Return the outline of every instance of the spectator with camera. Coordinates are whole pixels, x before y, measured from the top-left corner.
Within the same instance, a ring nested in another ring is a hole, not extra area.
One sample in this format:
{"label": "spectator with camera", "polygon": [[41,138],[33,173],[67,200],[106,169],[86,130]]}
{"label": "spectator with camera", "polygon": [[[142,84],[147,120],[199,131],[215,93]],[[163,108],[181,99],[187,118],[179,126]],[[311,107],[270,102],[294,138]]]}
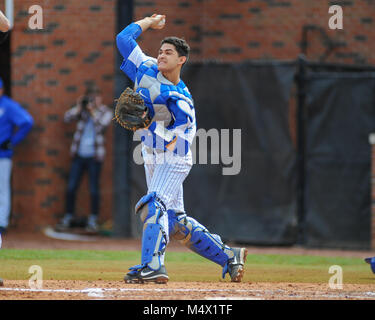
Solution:
{"label": "spectator with camera", "polygon": [[65,231],[70,228],[75,217],[75,210],[76,194],[84,173],[88,173],[91,202],[91,212],[88,217],[86,228],[88,232],[98,232],[98,220],[100,205],[100,175],[102,166],[105,156],[105,138],[104,134],[113,117],[111,109],[102,103],[102,98],[100,94],[100,90],[96,87],[91,87],[86,90],[85,95],[78,98],[77,104],[66,112],[64,116],[64,122],[69,123],[75,121],[77,122],[76,128],[70,150],[72,159],[65,199],[65,215],[56,226],[56,231]]}

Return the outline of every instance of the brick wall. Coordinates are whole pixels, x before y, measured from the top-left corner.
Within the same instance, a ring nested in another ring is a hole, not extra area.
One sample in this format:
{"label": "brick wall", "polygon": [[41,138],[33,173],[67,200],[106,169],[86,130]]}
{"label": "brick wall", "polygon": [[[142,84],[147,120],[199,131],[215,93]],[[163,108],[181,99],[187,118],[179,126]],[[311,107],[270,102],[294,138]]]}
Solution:
{"label": "brick wall", "polygon": [[[343,0],[339,1],[321,0],[176,0],[155,0],[151,1],[137,0],[135,8],[135,20],[156,12],[167,15],[168,27],[160,31],[151,31],[142,35],[142,47],[150,54],[155,54],[159,42],[164,36],[173,34],[185,38],[190,44],[192,48],[191,60],[195,61],[208,59],[229,62],[250,59],[278,59],[287,60],[294,59],[301,51],[302,29],[303,25],[310,25],[322,28],[327,35],[336,45],[335,49],[331,52],[325,61],[344,63],[375,64],[375,1],[369,0]],[[327,46],[319,32],[314,31],[309,34],[308,58],[312,60],[318,60],[326,50]],[[344,30],[331,30],[328,26],[328,21],[331,16],[328,12],[329,6],[336,4],[342,5],[344,18]]]}
{"label": "brick wall", "polygon": [[[24,142],[16,149],[13,165],[13,192],[11,225],[22,230],[36,230],[45,225],[56,222],[58,217],[64,213],[64,203],[66,183],[70,165],[69,149],[76,123],[67,125],[63,121],[64,112],[74,104],[78,96],[83,94],[87,84],[96,83],[102,90],[104,103],[113,107],[114,35],[114,0],[85,0],[75,1],[71,0],[37,1],[19,0],[15,2],[15,16],[11,42],[11,63],[12,97],[23,105],[35,119],[35,126]],[[102,190],[101,222],[111,217],[112,204],[112,155],[112,124],[106,133],[107,142],[107,155],[102,174],[101,186]],[[43,29],[35,31],[28,28],[29,15],[28,8],[36,3],[43,7]],[[90,211],[87,178],[85,178],[79,191],[77,206],[77,215],[87,215]]]}

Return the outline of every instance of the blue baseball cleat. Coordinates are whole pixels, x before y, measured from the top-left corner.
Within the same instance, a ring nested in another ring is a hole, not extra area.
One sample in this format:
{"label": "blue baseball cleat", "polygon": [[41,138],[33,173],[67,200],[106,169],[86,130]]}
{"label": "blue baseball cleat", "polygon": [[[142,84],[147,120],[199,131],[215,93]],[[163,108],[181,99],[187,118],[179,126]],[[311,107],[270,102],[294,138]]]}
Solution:
{"label": "blue baseball cleat", "polygon": [[364,259],[366,263],[370,264],[371,266],[372,271],[375,275],[375,257],[368,257],[370,258],[366,258]]}

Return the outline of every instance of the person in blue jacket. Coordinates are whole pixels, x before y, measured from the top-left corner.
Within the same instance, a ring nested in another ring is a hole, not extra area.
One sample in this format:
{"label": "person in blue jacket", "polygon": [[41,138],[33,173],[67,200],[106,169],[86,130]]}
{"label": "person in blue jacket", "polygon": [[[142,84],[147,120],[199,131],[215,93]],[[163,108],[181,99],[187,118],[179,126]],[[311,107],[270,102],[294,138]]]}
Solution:
{"label": "person in blue jacket", "polygon": [[10,200],[11,198],[10,182],[12,165],[12,159],[14,147],[24,139],[33,126],[33,117],[15,101],[4,94],[3,82],[0,77],[0,235],[5,232],[8,225],[11,206]]}

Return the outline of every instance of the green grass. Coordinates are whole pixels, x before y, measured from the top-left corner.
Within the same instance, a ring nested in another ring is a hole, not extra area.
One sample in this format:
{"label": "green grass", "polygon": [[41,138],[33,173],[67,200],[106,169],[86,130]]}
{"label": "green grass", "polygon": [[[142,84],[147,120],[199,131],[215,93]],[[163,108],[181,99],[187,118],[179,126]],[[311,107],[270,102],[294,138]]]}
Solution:
{"label": "green grass", "polygon": [[[73,250],[31,250],[1,249],[0,254],[0,276],[6,279],[21,280],[29,279],[31,275],[28,271],[31,265],[39,265],[43,270],[43,280],[84,280],[88,281],[103,280],[121,280],[129,267],[140,262],[140,252],[136,251]],[[369,265],[359,258],[310,256],[306,255],[255,255],[249,254],[247,260],[244,281],[253,282],[279,282],[302,283],[328,283],[329,278],[333,275],[328,272],[331,265],[338,265],[342,267],[344,283],[363,284],[375,284],[375,278],[370,269]],[[196,281],[213,282],[221,281],[221,267],[193,253],[179,252],[166,252],[166,265],[171,281]]]}

